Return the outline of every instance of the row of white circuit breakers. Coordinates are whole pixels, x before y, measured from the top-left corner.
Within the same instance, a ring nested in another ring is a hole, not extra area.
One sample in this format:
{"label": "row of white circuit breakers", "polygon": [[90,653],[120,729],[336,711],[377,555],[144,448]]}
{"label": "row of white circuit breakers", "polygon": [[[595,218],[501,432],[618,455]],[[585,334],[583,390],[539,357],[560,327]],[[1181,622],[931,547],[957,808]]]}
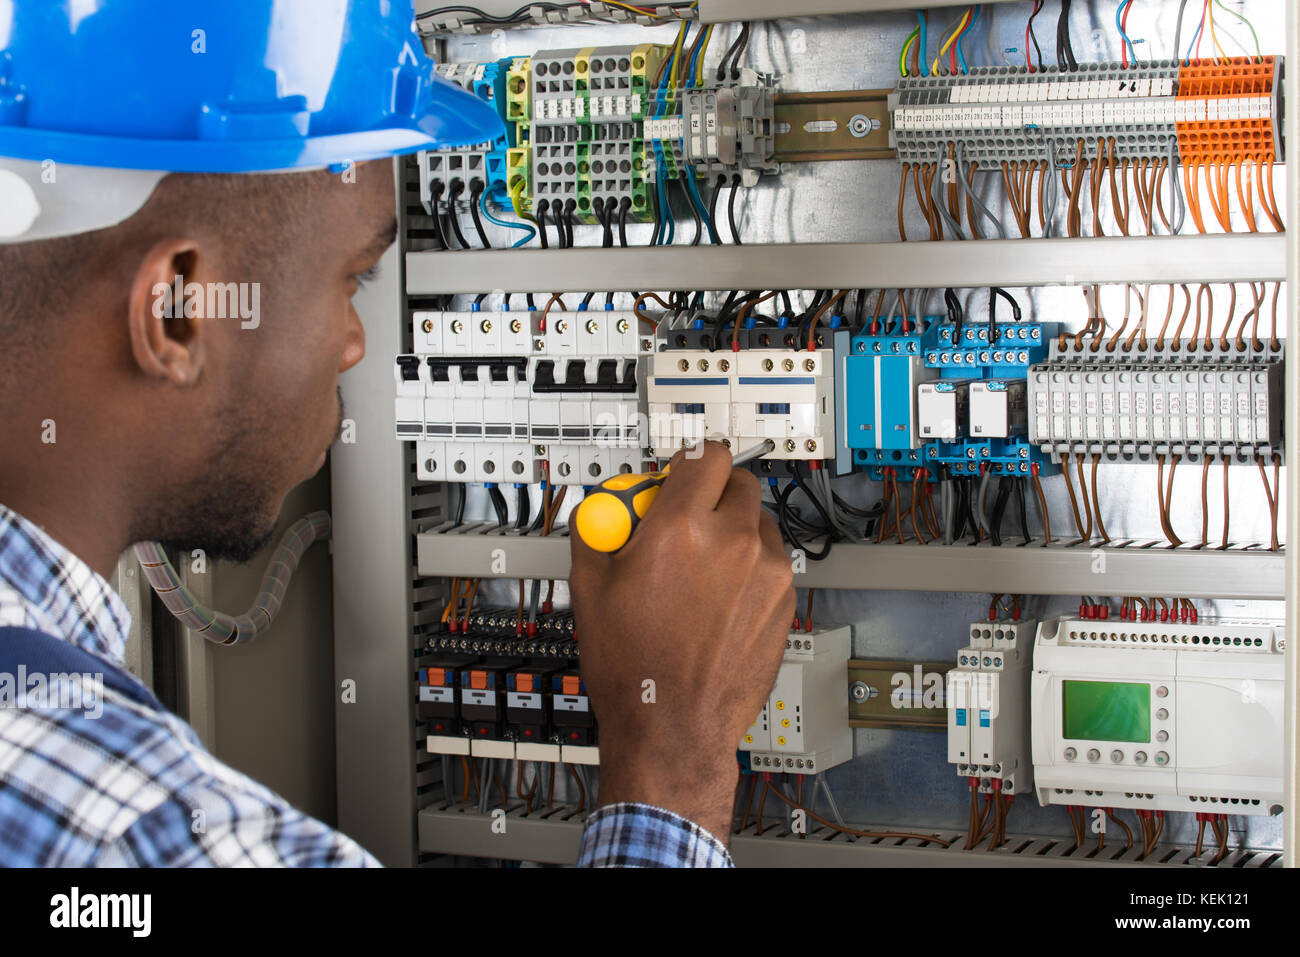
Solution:
{"label": "row of white circuit breakers", "polygon": [[584,310],[548,313],[544,329],[538,312],[415,312],[412,353],[395,358],[396,437],[416,442],[419,479],[472,483],[535,483],[547,477],[556,485],[593,485],[616,473],[642,472],[647,458],[664,458],[705,438],[723,438],[737,451],[773,438],[776,448],[767,458],[815,460],[833,456],[834,411],[832,351],[752,350],[743,351],[669,350],[664,339],[655,337],[645,312]]}
{"label": "row of white circuit breakers", "polygon": [[972,624],[970,644],[958,653],[958,666],[948,674],[948,757],[960,776],[976,778],[983,793],[999,787],[1006,793],[1035,791],[1041,805],[1067,805],[1192,812],[1268,815],[1280,812],[1284,793],[1285,638],[1282,623],[1216,620],[1193,623],[1120,621],[1066,617],[1035,624],[1002,620]]}

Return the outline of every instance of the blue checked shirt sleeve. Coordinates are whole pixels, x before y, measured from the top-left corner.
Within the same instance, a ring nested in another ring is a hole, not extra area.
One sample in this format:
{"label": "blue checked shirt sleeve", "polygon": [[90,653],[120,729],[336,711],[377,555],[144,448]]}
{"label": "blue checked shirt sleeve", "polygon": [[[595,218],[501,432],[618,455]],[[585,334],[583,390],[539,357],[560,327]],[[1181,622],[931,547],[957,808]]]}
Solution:
{"label": "blue checked shirt sleeve", "polygon": [[725,846],[710,833],[696,824],[670,811],[653,806],[634,803],[621,803],[601,807],[588,820],[583,834],[577,865],[581,867],[682,867],[727,868],[735,866]]}

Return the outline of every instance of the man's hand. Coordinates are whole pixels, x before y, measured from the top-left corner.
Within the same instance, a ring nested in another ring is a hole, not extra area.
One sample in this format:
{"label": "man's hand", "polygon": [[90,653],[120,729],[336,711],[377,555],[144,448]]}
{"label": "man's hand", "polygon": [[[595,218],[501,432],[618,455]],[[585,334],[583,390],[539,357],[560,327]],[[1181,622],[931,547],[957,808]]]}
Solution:
{"label": "man's hand", "polygon": [[679,452],[657,498],[625,548],[612,555],[595,552],[573,534],[571,587],[583,675],[600,727],[600,804],[633,801],[663,807],[694,821],[727,843],[738,770],[735,749],[760,711],[776,678],[795,608],[792,569],[775,522],[761,510],[759,483],[750,473],[731,467],[731,456],[722,444],[709,442],[688,457]]}

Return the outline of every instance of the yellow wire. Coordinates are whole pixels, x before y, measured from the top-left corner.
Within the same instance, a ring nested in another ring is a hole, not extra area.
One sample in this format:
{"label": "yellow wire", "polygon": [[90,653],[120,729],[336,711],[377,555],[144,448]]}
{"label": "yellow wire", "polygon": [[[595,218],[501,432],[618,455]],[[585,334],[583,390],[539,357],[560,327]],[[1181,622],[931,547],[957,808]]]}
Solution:
{"label": "yellow wire", "polygon": [[1219,42],[1215,25],[1213,4],[1210,4],[1208,8],[1211,35],[1215,46],[1222,60],[1227,63],[1228,58],[1225,51]]}
{"label": "yellow wire", "polygon": [[534,216],[524,211],[520,204],[521,195],[526,183],[521,179],[511,191],[511,196],[512,206],[517,217],[530,222],[540,229],[540,225]]}
{"label": "yellow wire", "polygon": [[699,54],[696,69],[695,82],[695,86],[699,87],[703,85],[704,62],[714,29],[714,25],[710,25],[705,35],[703,46]]}
{"label": "yellow wire", "polygon": [[918,43],[919,33],[910,37],[903,48],[901,59],[902,63],[906,64],[909,53],[914,44]]}
{"label": "yellow wire", "polygon": [[949,37],[947,41],[942,47],[930,70],[933,75],[938,75],[939,71],[939,65],[947,54],[953,42],[959,37],[966,26],[971,15],[971,8],[968,8],[958,26]]}
{"label": "yellow wire", "polygon": [[[638,8],[615,0],[600,0],[607,5],[618,7],[632,12],[636,14],[650,17],[654,19],[664,19],[652,11]],[[690,6],[693,9],[698,6],[698,3],[694,3]]]}

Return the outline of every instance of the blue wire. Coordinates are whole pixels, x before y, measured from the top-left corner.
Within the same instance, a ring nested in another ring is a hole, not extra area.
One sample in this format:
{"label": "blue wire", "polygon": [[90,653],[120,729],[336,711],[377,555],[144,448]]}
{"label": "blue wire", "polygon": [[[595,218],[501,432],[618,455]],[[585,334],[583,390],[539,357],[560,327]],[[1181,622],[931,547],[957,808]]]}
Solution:
{"label": "blue wire", "polygon": [[1135,49],[1133,43],[1124,30],[1122,23],[1122,16],[1126,8],[1132,4],[1133,0],[1120,0],[1116,13],[1116,25],[1122,39],[1129,51],[1130,58],[1135,65],[1137,61]]}
{"label": "blue wire", "polygon": [[1197,40],[1200,36],[1204,25],[1204,15],[1198,25],[1198,27],[1189,44],[1185,60],[1190,62]]}
{"label": "blue wire", "polygon": [[967,35],[971,32],[978,21],[982,13],[982,5],[976,5],[974,15],[967,27],[957,42],[957,55],[961,70],[964,74],[969,72],[964,55],[962,46]]}
{"label": "blue wire", "polygon": [[480,196],[480,208],[484,216],[497,226],[529,232],[528,236],[513,244],[512,248],[518,248],[532,241],[537,235],[536,231],[530,224],[510,222],[496,218],[489,210],[487,204],[488,192],[486,189]]}
{"label": "blue wire", "polygon": [[712,245],[721,245],[721,241],[699,192],[692,173],[688,169],[686,179],[686,185],[692,201],[701,215],[703,221],[707,227]]}
{"label": "blue wire", "polygon": [[928,76],[927,56],[928,44],[926,15],[922,12],[918,10],[917,14],[920,32],[918,40],[920,55],[919,59],[921,76]]}

